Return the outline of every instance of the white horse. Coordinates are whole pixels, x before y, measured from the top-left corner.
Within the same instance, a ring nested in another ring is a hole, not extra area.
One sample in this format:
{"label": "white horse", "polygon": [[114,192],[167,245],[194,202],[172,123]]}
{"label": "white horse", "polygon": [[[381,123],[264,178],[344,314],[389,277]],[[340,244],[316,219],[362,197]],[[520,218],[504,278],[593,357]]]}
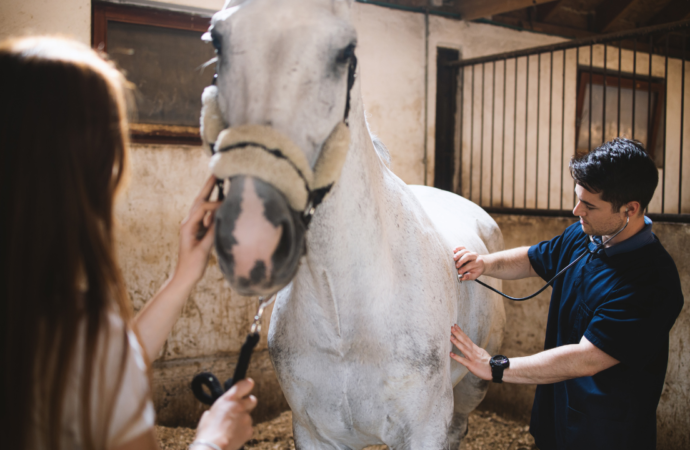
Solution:
{"label": "white horse", "polygon": [[[482,400],[489,385],[449,358],[451,325],[456,322],[474,341],[495,355],[501,344],[505,317],[501,298],[473,282],[458,283],[451,250],[459,244],[482,254],[502,250],[503,240],[497,225],[482,209],[462,197],[429,187],[408,186],[389,170],[383,147],[376,148],[365,121],[358,80],[349,89],[348,78],[355,66],[356,32],[349,19],[349,0],[233,0],[214,16],[209,36],[218,50],[217,87],[212,93],[218,106],[206,106],[206,116],[219,116],[223,126],[205,125],[204,137],[227,150],[214,156],[216,173],[232,177],[230,191],[217,216],[216,247],[223,272],[234,287],[247,294],[269,294],[282,287],[273,310],[269,333],[269,351],[291,411],[297,449],[357,449],[383,443],[394,449],[457,449],[467,429],[467,416]],[[293,193],[287,182],[300,184],[297,174],[314,189],[320,176],[337,180],[326,201],[317,207],[307,233],[298,213],[306,197]],[[344,115],[349,127],[349,142],[341,156],[328,156],[335,168],[326,177],[318,167],[333,135],[348,131],[342,124]],[[240,148],[253,132],[261,143],[252,145],[265,153],[256,157],[229,151]],[[226,174],[225,169],[246,163],[250,168]],[[239,159],[224,163],[217,159],[229,155]],[[281,172],[280,163],[298,172]],[[228,134],[217,135],[221,127],[229,127]],[[268,175],[259,173],[268,164]]]}

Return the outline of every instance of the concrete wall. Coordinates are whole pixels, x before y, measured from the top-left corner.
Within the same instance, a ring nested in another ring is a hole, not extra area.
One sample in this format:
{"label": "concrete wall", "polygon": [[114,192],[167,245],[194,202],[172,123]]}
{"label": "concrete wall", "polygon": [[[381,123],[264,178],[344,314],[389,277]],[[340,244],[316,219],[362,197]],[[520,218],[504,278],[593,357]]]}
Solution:
{"label": "concrete wall", "polygon": [[[652,229],[675,261],[681,277],[682,289],[686,299],[684,307],[670,334],[669,364],[664,388],[657,413],[658,435],[658,449],[686,449],[690,444],[690,355],[686,350],[690,342],[690,258],[686,250],[690,245],[690,225],[686,224],[655,222]],[[533,299],[523,302],[505,301],[507,320],[502,354],[511,357],[531,355],[543,350],[546,323],[551,292],[550,288]],[[494,214],[494,218],[502,230],[506,248],[512,248],[534,244],[561,234],[566,227],[574,223],[575,219],[536,217]],[[516,418],[529,420],[535,389],[533,385],[492,384],[486,398],[480,407],[505,413]],[[524,297],[538,290],[544,283],[539,277],[524,280],[503,282],[504,293],[516,297]]]}
{"label": "concrete wall", "polygon": [[58,34],[66,37],[70,37],[89,45],[91,41],[91,0],[1,0],[0,5],[0,40],[13,36],[19,36],[33,34]]}
{"label": "concrete wall", "polygon": [[[465,58],[556,42],[559,38],[436,17],[430,17],[428,48],[425,42],[425,20],[423,15],[355,3],[352,14],[359,33],[358,51],[364,100],[370,125],[391,151],[394,171],[409,183],[423,183],[425,174],[424,151],[426,147],[428,162],[426,170],[428,183],[433,183],[434,116],[436,46],[457,48]],[[207,157],[200,147],[134,145],[132,149],[132,177],[129,189],[117,204],[118,252],[135,310],[140,309],[168,277],[175,266],[178,226],[207,174]],[[154,367],[154,395],[159,421],[166,424],[194,424],[202,408],[189,393],[188,384],[193,374],[201,370],[212,370],[222,379],[230,375],[256,305],[256,299],[232,294],[222,277],[213,256],[205,276],[193,293]],[[0,37],[35,32],[71,34],[83,42],[90,42],[90,1],[55,2],[5,0],[0,5]],[[688,358],[682,351],[690,334],[690,320],[686,306],[672,333],[672,359],[659,412],[660,448],[684,448],[689,439]],[[504,352],[511,356],[533,353],[542,349],[548,299],[548,293],[523,304],[507,303],[508,319]],[[496,216],[508,247],[531,244],[560,233],[571,221],[564,219],[552,219]],[[252,361],[249,375],[256,379],[259,402],[257,418],[266,418],[287,407],[267,357],[265,333]],[[484,406],[506,411],[516,416],[526,417],[530,412],[533,387],[503,385],[491,388]],[[690,259],[681,250],[688,247],[688,226],[656,223],[655,230],[675,258],[683,277],[683,289],[687,294]],[[527,294],[540,287],[539,279],[521,282],[505,282],[505,290],[515,295]],[[175,5],[215,9],[222,6],[223,0],[206,0],[202,3],[186,0],[172,0]],[[425,77],[428,81],[428,95],[425,101]],[[425,53],[430,65],[425,73]]]}
{"label": "concrete wall", "polygon": [[[352,18],[358,32],[358,59],[360,63],[362,90],[367,118],[372,132],[380,137],[391,153],[393,171],[406,182],[412,184],[425,184],[433,185],[435,136],[436,54],[437,47],[459,49],[462,58],[469,58],[560,42],[561,38],[513,30],[489,25],[465,22],[430,15],[428,25],[428,42],[426,38],[427,27],[424,15],[358,3],[353,6]],[[429,81],[425,95],[425,79]],[[425,168],[425,147],[427,164]]]}

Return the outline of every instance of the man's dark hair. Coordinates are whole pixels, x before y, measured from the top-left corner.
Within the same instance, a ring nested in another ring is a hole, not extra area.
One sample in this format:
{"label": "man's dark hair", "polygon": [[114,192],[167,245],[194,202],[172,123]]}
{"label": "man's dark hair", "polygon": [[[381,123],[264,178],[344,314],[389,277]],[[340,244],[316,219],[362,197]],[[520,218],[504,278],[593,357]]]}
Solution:
{"label": "man's dark hair", "polygon": [[642,210],[646,209],[653,196],[658,183],[658,172],[655,164],[649,156],[640,142],[623,138],[615,138],[581,157],[571,159],[569,167],[572,176],[577,183],[589,191],[595,193],[601,193],[601,199],[612,204],[613,210],[617,211],[622,206],[631,201],[639,202]]}

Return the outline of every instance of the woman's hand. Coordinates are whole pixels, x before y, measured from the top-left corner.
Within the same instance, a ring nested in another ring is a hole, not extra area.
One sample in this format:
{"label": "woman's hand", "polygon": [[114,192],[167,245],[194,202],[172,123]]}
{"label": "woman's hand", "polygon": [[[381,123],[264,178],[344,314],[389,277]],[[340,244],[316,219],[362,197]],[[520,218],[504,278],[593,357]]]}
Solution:
{"label": "woman's hand", "polygon": [[214,237],[214,213],[221,203],[208,201],[214,185],[215,177],[210,177],[201,190],[194,202],[187,217],[182,223],[180,229],[180,241],[177,266],[173,275],[136,316],[135,321],[139,331],[140,338],[150,361],[154,361],[158,357],[159,353],[179,316],[186,301],[195,285],[204,274]]}
{"label": "woman's hand", "polygon": [[454,249],[454,257],[453,257],[460,281],[465,281],[474,280],[480,276],[485,270],[485,264],[483,259],[480,255],[461,246]]}
{"label": "woman's hand", "polygon": [[207,266],[210,250],[213,244],[215,227],[214,214],[222,202],[216,201],[208,201],[217,179],[211,176],[206,182],[191,207],[188,216],[181,222],[178,260],[173,279],[187,286],[193,286],[201,279]]}
{"label": "woman's hand", "polygon": [[240,381],[214,403],[210,410],[206,411],[202,416],[197,429],[196,440],[214,443],[224,450],[237,450],[251,437],[253,432],[250,412],[255,408],[257,401],[255,397],[249,394],[255,385],[252,379],[246,379]]}
{"label": "woman's hand", "polygon": [[450,357],[464,366],[472,373],[482,379],[487,380],[491,380],[492,376],[489,362],[491,357],[486,350],[474,344],[468,336],[456,324],[451,327],[451,335],[450,339],[453,344],[464,356],[464,357],[451,352]]}

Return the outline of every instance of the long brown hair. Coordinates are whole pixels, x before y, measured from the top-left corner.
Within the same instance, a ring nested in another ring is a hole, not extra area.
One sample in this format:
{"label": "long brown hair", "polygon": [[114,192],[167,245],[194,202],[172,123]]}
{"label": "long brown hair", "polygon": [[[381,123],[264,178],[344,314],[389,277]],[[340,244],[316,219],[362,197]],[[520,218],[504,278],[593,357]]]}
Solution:
{"label": "long brown hair", "polygon": [[[91,420],[91,387],[99,337],[108,325],[107,314],[114,311],[128,324],[131,317],[131,308],[114,254],[113,231],[113,204],[116,193],[126,174],[128,155],[126,82],[117,70],[88,47],[75,42],[54,38],[24,38],[0,43],[0,156],[3,223],[0,253],[2,257],[0,331],[2,336],[0,380],[2,399],[1,424],[3,447],[25,449],[37,438],[49,448],[59,448],[65,391],[76,357],[83,358],[83,381],[79,395],[82,443],[86,449],[104,447],[105,436],[93,436]],[[76,354],[79,327],[84,326],[83,355]],[[36,413],[42,417],[45,428],[34,430]]]}

